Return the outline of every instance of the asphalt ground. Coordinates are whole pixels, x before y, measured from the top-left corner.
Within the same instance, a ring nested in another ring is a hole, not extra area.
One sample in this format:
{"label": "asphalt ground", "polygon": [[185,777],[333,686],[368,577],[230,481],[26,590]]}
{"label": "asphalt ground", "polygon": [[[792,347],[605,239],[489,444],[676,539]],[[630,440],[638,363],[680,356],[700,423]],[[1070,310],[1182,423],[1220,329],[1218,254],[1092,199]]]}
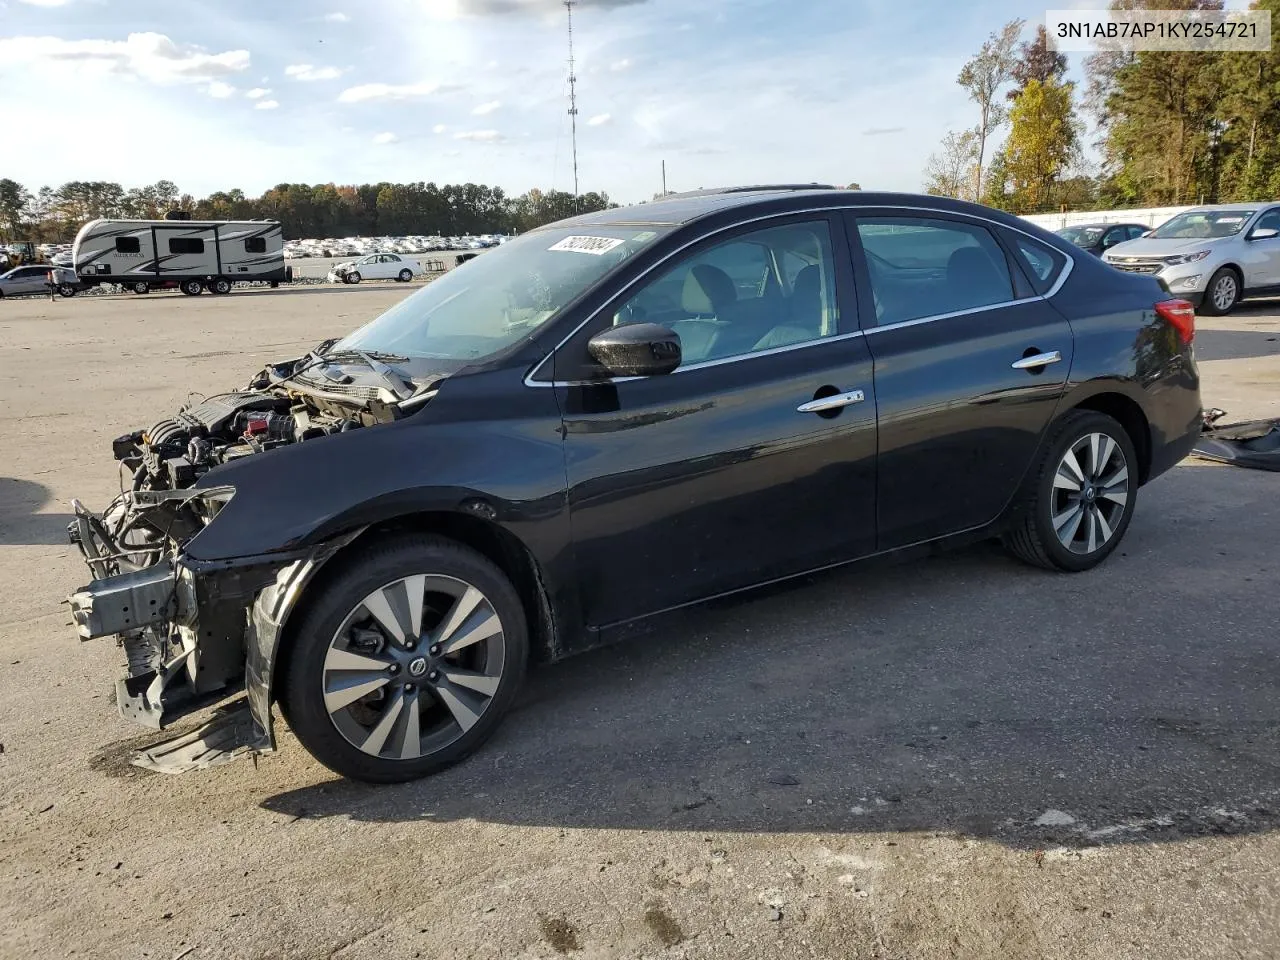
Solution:
{"label": "asphalt ground", "polygon": [[[118,490],[109,439],[167,416],[189,397],[241,385],[258,366],[346,332],[407,294],[404,285],[246,289],[223,297],[162,294],[0,302],[0,957],[498,958],[579,957],[908,958],[1270,958],[1280,954],[1280,550],[1280,476],[1189,460],[1144,489],[1123,547],[1099,570],[1068,577],[1025,568],[989,545],[901,565],[855,567],[689,614],[652,638],[533,671],[516,711],[479,755],[446,773],[411,785],[375,788],[339,781],[307,756],[283,724],[279,754],[173,778],[130,766],[133,750],[163,738],[119,719],[109,696],[123,656],[109,641],[77,642],[61,600],[89,576],[65,537],[71,496],[100,507]],[[1280,415],[1280,304],[1271,301],[1201,325],[1197,341],[1206,405],[1227,408],[1230,421]]]}

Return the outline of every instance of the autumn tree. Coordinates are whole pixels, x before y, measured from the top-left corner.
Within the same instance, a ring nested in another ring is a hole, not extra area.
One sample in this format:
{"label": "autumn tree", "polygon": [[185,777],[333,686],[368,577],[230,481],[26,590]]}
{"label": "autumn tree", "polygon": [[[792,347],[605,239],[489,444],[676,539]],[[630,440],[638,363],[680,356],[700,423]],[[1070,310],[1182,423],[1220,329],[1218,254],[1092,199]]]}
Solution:
{"label": "autumn tree", "polygon": [[1004,160],[1012,190],[1020,212],[1046,209],[1053,199],[1053,186],[1062,173],[1078,155],[1078,127],[1073,108],[1073,84],[1059,81],[1030,79],[1010,108],[1010,133],[1004,148]]}
{"label": "autumn tree", "polygon": [[1066,55],[1050,49],[1046,29],[1043,24],[1038,26],[1033,41],[1021,43],[1019,50],[1019,57],[1010,70],[1010,78],[1014,86],[1006,95],[1007,99],[1012,101],[1024,90],[1030,81],[1035,80],[1044,83],[1051,81],[1062,81],[1065,77],[1068,65]]}
{"label": "autumn tree", "polygon": [[962,199],[977,199],[972,189],[976,180],[975,169],[979,156],[978,134],[973,130],[966,130],[959,132],[948,132],[939,149],[929,157],[924,173],[924,192],[931,195],[947,196]]}
{"label": "autumn tree", "polygon": [[992,33],[977,54],[963,66],[957,81],[979,108],[979,122],[974,129],[976,158],[972,175],[971,195],[976,197],[981,191],[983,165],[988,138],[1004,123],[1006,112],[999,98],[1010,78],[1016,62],[1015,48],[1025,21],[1016,19],[1007,23],[999,33]]}

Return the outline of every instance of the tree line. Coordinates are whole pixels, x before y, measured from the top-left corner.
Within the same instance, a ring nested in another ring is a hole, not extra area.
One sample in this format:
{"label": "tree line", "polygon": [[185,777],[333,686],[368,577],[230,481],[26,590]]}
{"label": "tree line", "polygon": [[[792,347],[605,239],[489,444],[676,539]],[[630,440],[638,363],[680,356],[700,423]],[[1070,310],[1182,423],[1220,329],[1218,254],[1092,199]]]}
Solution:
{"label": "tree line", "polygon": [[[1100,52],[1085,58],[1085,90],[1066,80],[1067,58],[1049,48],[1043,25],[1030,41],[1019,43],[1025,22],[1016,19],[991,35],[956,78],[977,108],[977,122],[969,129],[948,132],[925,168],[925,192],[973,200],[1020,214],[1072,209],[1162,206],[1255,200],[1280,195],[1280,0],[1254,0],[1250,9],[1272,12],[1273,50],[1264,52]],[[1223,10],[1223,0],[1112,0],[1112,9]],[[1090,169],[1082,151],[1086,117],[1093,119],[1100,164]],[[1007,126],[1007,135],[999,149],[988,149]]]}
{"label": "tree line", "polygon": [[169,211],[182,210],[199,220],[280,220],[287,239],[393,235],[457,235],[521,232],[562,218],[613,206],[605,192],[591,192],[578,196],[562,191],[533,189],[512,198],[501,188],[470,183],[437,185],[433,182],[360,184],[280,184],[253,198],[239,189],[219,191],[197,199],[166,179],[148,186],[126,189],[119,183],[100,181],[73,181],[57,187],[44,186],[33,192],[11,178],[0,178],[0,239],[68,243],[85,222],[95,219],[161,219]]}

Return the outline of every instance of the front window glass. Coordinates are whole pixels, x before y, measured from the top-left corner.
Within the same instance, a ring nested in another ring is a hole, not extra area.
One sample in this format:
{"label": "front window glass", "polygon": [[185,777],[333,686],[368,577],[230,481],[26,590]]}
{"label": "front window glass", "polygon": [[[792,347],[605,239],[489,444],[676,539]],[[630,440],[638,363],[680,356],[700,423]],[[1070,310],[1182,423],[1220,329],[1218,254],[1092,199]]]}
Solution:
{"label": "front window glass", "polygon": [[828,224],[824,221],[789,224],[753,232],[705,249],[677,263],[628,299],[614,314],[614,323],[651,322],[667,326],[681,337],[682,366],[817,340],[840,332],[835,292],[834,262]]}
{"label": "front window glass", "polygon": [[1252,210],[1213,210],[1209,211],[1191,211],[1175,216],[1148,235],[1151,239],[1208,239],[1232,236],[1239,233],[1256,211]]}
{"label": "front window glass", "polygon": [[494,354],[527,337],[617,266],[654,241],[665,228],[585,224],[532,231],[458,266],[340,341],[333,349],[359,349],[448,362],[445,366],[459,367]]}

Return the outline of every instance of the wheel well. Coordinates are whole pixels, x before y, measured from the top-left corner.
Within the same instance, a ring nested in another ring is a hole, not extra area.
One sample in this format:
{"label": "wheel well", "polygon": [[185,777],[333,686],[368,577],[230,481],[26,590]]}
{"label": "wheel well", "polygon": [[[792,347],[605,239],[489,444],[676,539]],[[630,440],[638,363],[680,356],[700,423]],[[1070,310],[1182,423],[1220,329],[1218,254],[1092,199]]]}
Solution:
{"label": "wheel well", "polygon": [[555,659],[555,628],[549,599],[532,555],[518,539],[495,524],[475,516],[450,512],[424,512],[402,516],[371,526],[331,557],[304,590],[299,602],[287,616],[277,653],[277,665],[272,672],[273,682],[283,674],[283,663],[289,654],[291,625],[300,622],[309,597],[318,585],[322,585],[326,575],[339,570],[345,559],[377,539],[410,533],[423,533],[446,537],[477,551],[497,566],[511,581],[521,599],[530,633],[530,651],[535,660]]}
{"label": "wheel well", "polygon": [[1141,483],[1145,483],[1149,476],[1151,460],[1151,439],[1149,423],[1139,404],[1130,398],[1119,393],[1104,393],[1087,398],[1076,405],[1076,409],[1086,409],[1106,414],[1119,422],[1125,429],[1134,445],[1139,461],[1139,478]]}

